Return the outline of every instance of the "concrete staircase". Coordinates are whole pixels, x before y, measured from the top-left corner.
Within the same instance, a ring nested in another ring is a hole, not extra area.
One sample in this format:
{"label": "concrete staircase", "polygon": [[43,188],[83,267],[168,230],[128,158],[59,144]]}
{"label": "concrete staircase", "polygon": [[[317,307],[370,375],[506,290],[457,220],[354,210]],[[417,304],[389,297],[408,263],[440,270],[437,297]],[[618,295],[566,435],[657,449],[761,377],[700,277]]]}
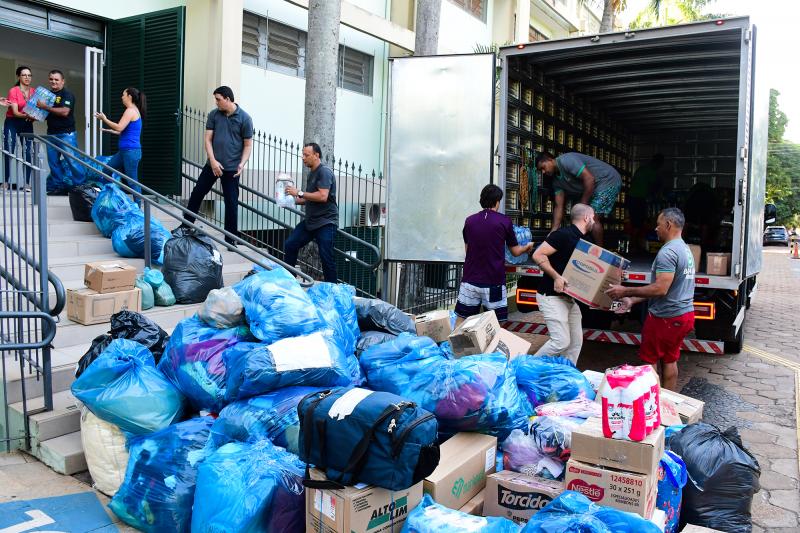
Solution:
{"label": "concrete staircase", "polygon": [[[90,346],[93,338],[108,331],[110,323],[86,326],[70,321],[63,310],[58,319],[57,331],[51,352],[54,407],[52,411],[29,416],[31,443],[31,454],[58,472],[69,475],[86,469],[80,434],[80,409],[70,391],[77,362]],[[119,258],[113,250],[111,240],[101,236],[93,223],[73,222],[67,197],[48,197],[48,249],[50,270],[61,279],[66,289],[83,287],[84,264],[91,261]],[[13,435],[24,435],[23,387],[27,398],[27,411],[35,410],[43,406],[42,383],[38,376],[27,368],[20,370],[19,362],[14,360],[13,354],[5,354],[7,401],[9,405],[9,425]],[[142,312],[170,334],[179,321],[194,314],[200,305],[199,304],[155,308]],[[225,250],[223,254],[223,276],[225,285],[233,284],[243,278],[253,265],[238,254]],[[151,212],[171,230],[178,226],[178,220],[154,208]],[[123,259],[141,271],[145,265],[143,259]],[[56,294],[51,291],[51,306]]]}

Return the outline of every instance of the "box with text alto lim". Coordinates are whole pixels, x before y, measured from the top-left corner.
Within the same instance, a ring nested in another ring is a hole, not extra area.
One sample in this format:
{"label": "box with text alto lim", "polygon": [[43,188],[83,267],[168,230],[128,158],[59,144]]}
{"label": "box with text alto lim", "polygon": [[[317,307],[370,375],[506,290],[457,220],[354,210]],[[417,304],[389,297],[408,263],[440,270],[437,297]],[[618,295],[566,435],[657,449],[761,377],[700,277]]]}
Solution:
{"label": "box with text alto lim", "polygon": [[612,310],[614,302],[605,292],[610,285],[621,283],[623,271],[627,269],[630,263],[628,260],[614,253],[581,239],[576,246],[562,275],[568,281],[564,293],[591,307],[606,310]]}

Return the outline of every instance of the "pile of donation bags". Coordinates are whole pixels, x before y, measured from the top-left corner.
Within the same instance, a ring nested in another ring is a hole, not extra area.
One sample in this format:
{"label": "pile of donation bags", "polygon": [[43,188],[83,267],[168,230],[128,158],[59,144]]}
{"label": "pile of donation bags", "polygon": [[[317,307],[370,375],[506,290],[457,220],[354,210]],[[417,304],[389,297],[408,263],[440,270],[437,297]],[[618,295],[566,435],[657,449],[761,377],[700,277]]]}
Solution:
{"label": "pile of donation bags", "polygon": [[[85,445],[88,466],[97,488],[113,497],[109,507],[124,522],[143,531],[303,531],[313,523],[338,531],[468,531],[550,531],[545,523],[588,524],[581,531],[663,531],[646,516],[594,503],[586,494],[564,489],[577,432],[602,418],[602,404],[595,400],[595,386],[566,359],[520,356],[510,361],[498,352],[454,359],[451,351],[428,338],[415,336],[413,320],[383,301],[358,298],[352,286],[320,283],[305,291],[289,273],[279,267],[257,271],[231,288],[211,292],[196,316],[182,320],[169,337],[139,314],[125,311],[107,339],[84,356],[72,392],[85,408],[81,429],[99,445]],[[724,529],[749,522],[749,503],[758,486],[758,465],[730,435],[694,429],[705,424],[690,424],[671,436],[672,453],[661,461],[669,470],[657,487],[664,528],[671,517],[675,532],[681,516],[689,516],[691,523]],[[457,483],[461,500],[485,496],[488,512],[488,486],[503,474],[526,477],[550,487],[550,496],[522,519],[507,508],[487,518],[445,500],[456,492],[439,473],[444,469],[464,469],[445,443],[471,435],[484,437],[490,446],[481,449],[477,474]],[[716,462],[686,452],[700,439],[713,444]],[[736,492],[709,489],[711,480],[736,481]],[[354,502],[375,515],[360,526],[355,523],[360,508]],[[395,505],[394,495],[407,502],[404,508],[382,513],[376,509]],[[359,342],[382,335],[357,356]],[[141,324],[141,331],[125,330],[119,324]],[[687,498],[688,486],[697,487],[696,494]],[[324,517],[344,516],[342,524]]]}

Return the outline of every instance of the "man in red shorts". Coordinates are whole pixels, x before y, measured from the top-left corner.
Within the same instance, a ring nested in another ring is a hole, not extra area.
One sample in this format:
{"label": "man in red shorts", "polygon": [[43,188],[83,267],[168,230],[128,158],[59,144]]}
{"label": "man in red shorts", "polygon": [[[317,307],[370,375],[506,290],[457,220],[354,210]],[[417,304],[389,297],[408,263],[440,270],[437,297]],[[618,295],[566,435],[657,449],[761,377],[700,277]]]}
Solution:
{"label": "man in red shorts", "polygon": [[653,283],[640,287],[626,287],[614,284],[606,293],[614,299],[623,301],[617,313],[628,312],[633,304],[648,301],[648,313],[642,331],[642,342],[639,355],[642,360],[652,365],[661,375],[661,386],[670,390],[676,390],[678,373],[677,363],[680,356],[680,348],[685,337],[694,327],[694,311],[693,301],[695,286],[695,266],[692,253],[682,238],[682,231],[685,221],[683,213],[678,208],[667,208],[659,214],[656,231],[660,240],[665,243],[657,254],[651,270]]}

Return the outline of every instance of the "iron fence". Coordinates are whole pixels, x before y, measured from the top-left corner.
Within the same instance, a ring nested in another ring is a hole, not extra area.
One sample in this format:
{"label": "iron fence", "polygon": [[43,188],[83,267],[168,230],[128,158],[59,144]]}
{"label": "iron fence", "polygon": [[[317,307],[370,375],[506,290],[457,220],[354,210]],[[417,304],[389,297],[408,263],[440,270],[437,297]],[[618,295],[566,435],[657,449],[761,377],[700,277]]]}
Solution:
{"label": "iron fence", "polygon": [[[339,209],[339,229],[334,244],[338,280],[353,285],[361,296],[375,297],[380,294],[380,264],[385,222],[385,205],[386,183],[382,174],[328,154],[323,154],[323,164],[332,169],[336,177],[336,197]],[[239,230],[254,245],[265,248],[270,254],[283,258],[283,245],[290,232],[303,217],[302,211],[280,207],[274,200],[276,188],[285,186],[284,180],[289,180],[302,187],[306,181],[302,161],[302,143],[290,141],[259,130],[254,133],[252,156],[240,179],[239,200]],[[204,111],[186,108],[183,113],[183,160],[181,198],[187,200],[207,159],[204,144],[206,115]],[[224,208],[221,188],[215,187],[207,197],[201,212],[208,218],[220,224],[224,218]],[[321,266],[315,256],[306,251],[299,259],[300,266],[317,279],[322,279]]]}
{"label": "iron fence", "polygon": [[[0,261],[0,348],[3,395],[2,428],[0,435],[0,450],[30,446],[30,431],[28,415],[53,409],[53,400],[51,376],[51,342],[55,335],[55,317],[62,311],[65,303],[65,293],[60,280],[48,271],[47,237],[48,231],[47,219],[46,174],[43,170],[43,149],[41,143],[29,137],[4,139],[2,146],[3,165],[0,169],[0,240],[3,246]],[[42,408],[30,409],[31,398],[42,396]],[[55,305],[50,307],[50,285],[54,285]],[[21,408],[11,408],[12,404],[19,404]]]}

